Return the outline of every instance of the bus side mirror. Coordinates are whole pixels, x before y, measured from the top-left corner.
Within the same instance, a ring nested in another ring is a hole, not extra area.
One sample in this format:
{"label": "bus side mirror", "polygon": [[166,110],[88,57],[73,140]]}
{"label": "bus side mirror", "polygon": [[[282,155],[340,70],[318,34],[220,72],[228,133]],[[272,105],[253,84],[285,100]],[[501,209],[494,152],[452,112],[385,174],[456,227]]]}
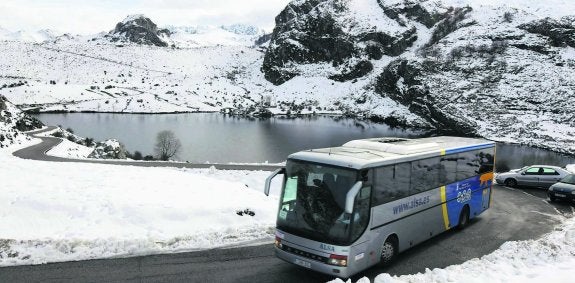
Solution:
{"label": "bus side mirror", "polygon": [[284,174],[285,172],[285,168],[280,168],[275,171],[269,176],[267,178],[265,182],[265,187],[264,192],[266,196],[269,196],[270,187],[271,185],[271,181],[279,174]]}
{"label": "bus side mirror", "polygon": [[346,196],[345,209],[345,213],[351,214],[353,212],[354,206],[355,198],[359,192],[363,185],[363,181],[359,181],[354,184],[354,186],[348,192]]}

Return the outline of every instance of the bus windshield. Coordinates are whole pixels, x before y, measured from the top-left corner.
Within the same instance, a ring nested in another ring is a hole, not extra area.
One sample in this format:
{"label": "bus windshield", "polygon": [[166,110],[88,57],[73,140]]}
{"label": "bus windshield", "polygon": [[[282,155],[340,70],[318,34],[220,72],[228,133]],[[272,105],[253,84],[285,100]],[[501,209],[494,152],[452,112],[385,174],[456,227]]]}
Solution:
{"label": "bus windshield", "polygon": [[364,231],[369,215],[363,215],[361,222],[356,219],[359,215],[352,218],[350,214],[345,213],[345,202],[347,193],[358,179],[358,171],[354,170],[292,160],[288,160],[286,167],[286,178],[280,201],[280,208],[278,214],[277,227],[286,232],[306,238],[336,245],[347,245],[356,238],[357,234]]}

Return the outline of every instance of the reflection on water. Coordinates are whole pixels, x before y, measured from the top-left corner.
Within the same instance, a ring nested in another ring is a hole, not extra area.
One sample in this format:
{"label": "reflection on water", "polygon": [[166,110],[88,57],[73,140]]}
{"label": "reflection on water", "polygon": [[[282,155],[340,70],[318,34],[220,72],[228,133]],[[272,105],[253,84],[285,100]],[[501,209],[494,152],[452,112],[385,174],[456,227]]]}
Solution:
{"label": "reflection on water", "polygon": [[[248,163],[259,162],[283,162],[289,154],[305,149],[337,146],[354,139],[378,137],[401,137],[414,138],[424,136],[424,132],[394,128],[381,124],[340,117],[315,116],[293,119],[278,117],[262,120],[231,117],[215,113],[161,114],[155,115],[133,114],[79,113],[66,114],[40,114],[36,116],[47,125],[61,125],[65,128],[71,127],[79,136],[94,137],[97,141],[117,137],[130,152],[139,151],[145,155],[152,154],[157,133],[163,130],[172,130],[182,142],[182,151],[178,159],[193,162],[244,162]],[[497,160],[496,164],[498,171],[511,169],[534,164],[545,164],[563,166],[575,162],[575,158],[544,150],[523,146],[499,144],[497,148]]]}
{"label": "reflection on water", "polygon": [[535,148],[524,146],[505,144],[498,144],[496,154],[496,170],[499,172],[504,172],[510,169],[514,169],[529,165],[553,165],[563,167],[568,164],[575,164],[575,157]]}
{"label": "reflection on water", "polygon": [[36,116],[47,125],[61,125],[65,128],[71,127],[78,135],[102,140],[110,138],[118,138],[130,152],[139,151],[145,155],[152,154],[157,133],[163,130],[172,130],[182,142],[182,150],[177,159],[193,162],[266,162],[283,162],[289,154],[305,149],[336,146],[354,139],[391,136],[404,137],[420,137],[423,132],[393,128],[386,125],[340,117],[336,119],[325,116],[316,116],[293,119],[279,117],[262,120],[231,117],[215,113],[171,114],[148,115],[142,114],[73,113],[65,114],[40,114]]}

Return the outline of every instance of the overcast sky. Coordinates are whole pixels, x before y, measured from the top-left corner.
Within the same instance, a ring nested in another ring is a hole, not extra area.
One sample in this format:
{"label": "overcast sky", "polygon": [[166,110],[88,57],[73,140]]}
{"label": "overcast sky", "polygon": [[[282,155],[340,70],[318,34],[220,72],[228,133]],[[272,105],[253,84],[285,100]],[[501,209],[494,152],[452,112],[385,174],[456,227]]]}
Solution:
{"label": "overcast sky", "polygon": [[256,25],[269,31],[273,30],[275,16],[292,0],[95,0],[91,1],[81,0],[0,0],[0,27],[13,31],[22,30],[36,30],[48,28],[61,32],[88,34],[112,30],[116,23],[131,14],[144,14],[149,17],[159,26],[172,25],[176,26],[187,25],[216,25],[240,23]]}

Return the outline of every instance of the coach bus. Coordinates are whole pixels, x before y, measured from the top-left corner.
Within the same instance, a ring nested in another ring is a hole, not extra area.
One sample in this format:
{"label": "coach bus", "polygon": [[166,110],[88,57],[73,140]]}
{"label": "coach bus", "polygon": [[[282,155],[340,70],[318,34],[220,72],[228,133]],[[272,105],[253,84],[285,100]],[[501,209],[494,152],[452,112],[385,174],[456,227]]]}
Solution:
{"label": "coach bus", "polygon": [[266,179],[265,192],[269,196],[271,180],[279,174],[283,175],[275,237],[275,254],[281,259],[308,269],[343,278],[347,278],[378,263],[388,264],[397,254],[449,229],[465,227],[470,220],[489,208],[492,190],[493,170],[495,162],[495,143],[481,139],[454,137],[432,137],[417,139],[381,138],[354,140],[338,147],[308,150],[295,153],[289,156],[285,167],[274,172]]}

